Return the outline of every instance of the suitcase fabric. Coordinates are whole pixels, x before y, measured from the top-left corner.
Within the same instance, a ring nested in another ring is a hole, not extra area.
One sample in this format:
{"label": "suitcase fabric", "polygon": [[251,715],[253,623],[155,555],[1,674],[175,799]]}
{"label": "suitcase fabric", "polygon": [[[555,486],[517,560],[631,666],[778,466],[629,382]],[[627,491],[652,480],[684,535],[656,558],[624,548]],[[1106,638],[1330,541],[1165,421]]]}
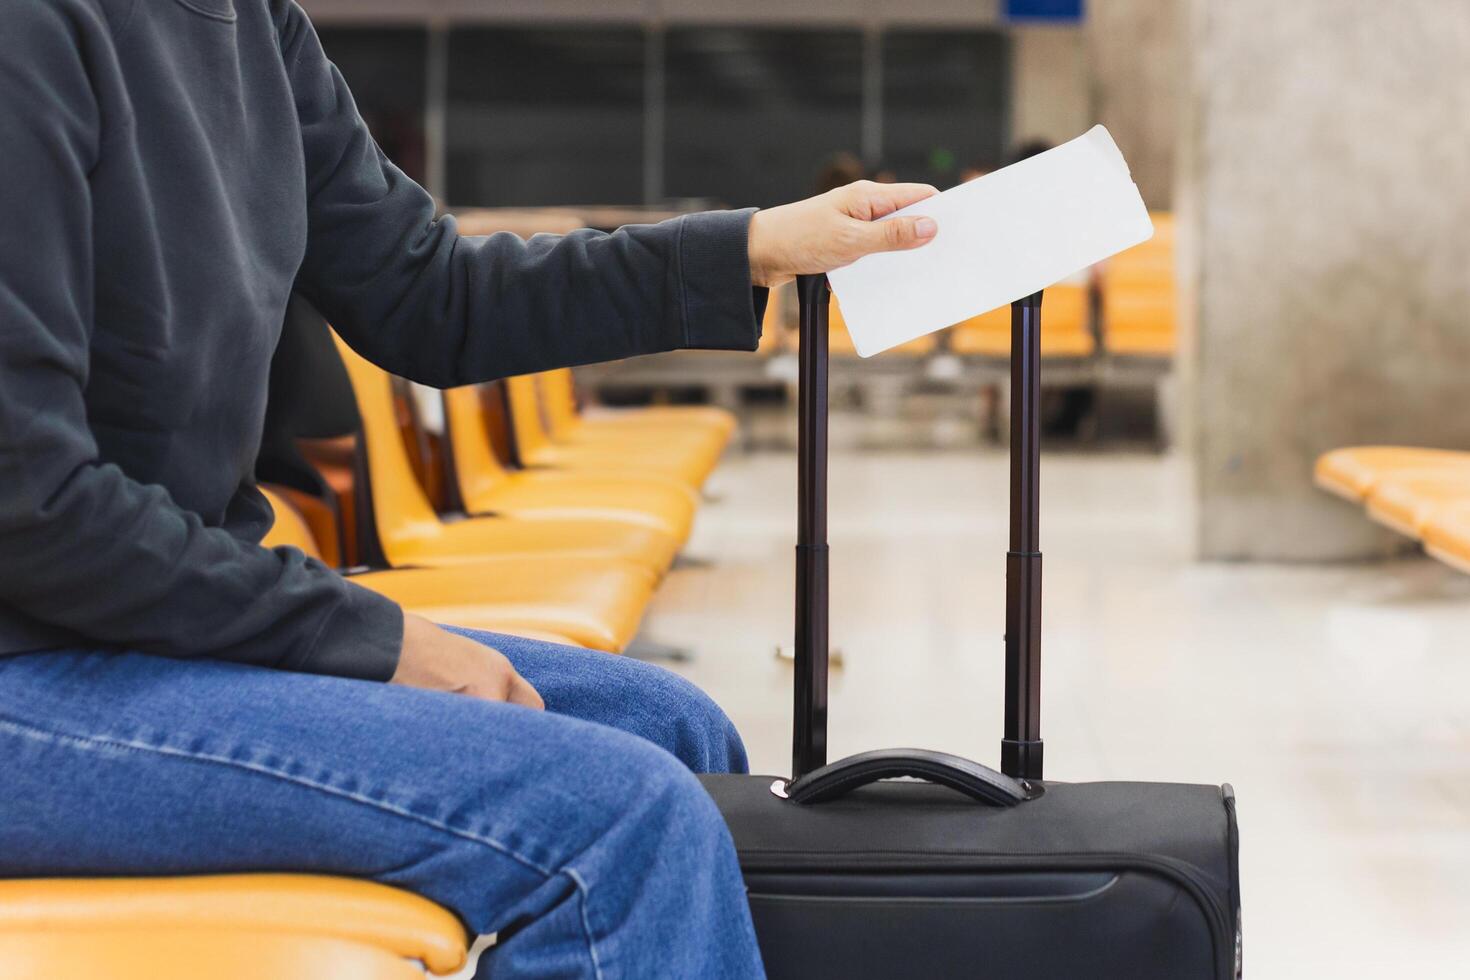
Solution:
{"label": "suitcase fabric", "polygon": [[1037,539],[1037,408],[1041,293],[1012,306],[1011,545],[1007,556],[1006,725],[1001,772],[942,753],[903,749],[864,753],[827,766],[826,317],[828,294],[825,276],[798,277],[801,304],[799,498],[793,779],[723,775],[699,777],[724,814],[737,847],[767,972],[773,979],[940,977],[1225,980],[1241,975],[1238,850],[1234,795],[1229,787],[1123,782],[1068,784],[1041,779],[1040,694],[1040,555]]}

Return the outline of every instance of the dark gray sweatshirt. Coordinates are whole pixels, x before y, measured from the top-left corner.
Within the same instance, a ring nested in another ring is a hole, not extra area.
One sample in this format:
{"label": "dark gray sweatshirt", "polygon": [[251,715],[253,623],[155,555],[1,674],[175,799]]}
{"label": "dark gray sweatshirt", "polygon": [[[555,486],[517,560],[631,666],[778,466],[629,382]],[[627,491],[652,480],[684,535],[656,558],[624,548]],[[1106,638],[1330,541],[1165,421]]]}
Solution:
{"label": "dark gray sweatshirt", "polygon": [[0,634],[0,653],[76,647],[130,649],[176,657],[207,657],[312,672],[385,680],[396,666],[403,621],[397,607],[292,550],[258,547],[271,517],[250,479],[262,427],[268,370],[290,291],[300,289],[360,353],[391,371],[437,387],[682,347],[753,349],[759,336],[746,252],[749,212],[708,213],[604,235],[459,237],[452,219],[435,220],[431,199],[381,155],[301,8],[285,0],[0,0]]}

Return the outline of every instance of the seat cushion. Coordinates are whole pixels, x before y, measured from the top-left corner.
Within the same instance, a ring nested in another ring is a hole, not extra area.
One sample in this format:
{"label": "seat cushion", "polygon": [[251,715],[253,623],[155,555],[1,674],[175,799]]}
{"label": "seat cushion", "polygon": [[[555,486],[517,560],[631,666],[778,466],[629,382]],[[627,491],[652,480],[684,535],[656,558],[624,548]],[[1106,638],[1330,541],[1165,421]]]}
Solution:
{"label": "seat cushion", "polygon": [[1450,466],[1438,472],[1425,473],[1421,471],[1406,475],[1390,474],[1379,480],[1367,494],[1366,503],[1369,517],[1409,537],[1419,538],[1425,523],[1440,509],[1470,500],[1470,469]]}
{"label": "seat cushion", "polygon": [[1470,502],[1461,502],[1439,508],[1423,525],[1421,535],[1425,549],[1429,554],[1459,570],[1470,573]]}
{"label": "seat cushion", "polygon": [[677,538],[652,528],[611,521],[481,517],[449,522],[419,522],[395,529],[394,538],[381,540],[388,561],[396,568],[417,566],[436,567],[481,563],[488,559],[542,557],[608,562],[630,562],[643,568],[655,580],[669,568],[681,544]]}
{"label": "seat cushion", "polygon": [[[371,963],[373,951],[389,954],[389,962],[417,959],[439,974],[460,968],[466,956],[466,933],[454,914],[419,896],[372,882],[322,876],[277,873],[159,878],[0,880],[0,949],[6,957],[6,977],[105,976],[113,978],[178,977],[158,949],[189,945],[188,937],[213,934],[221,941],[244,935],[272,962],[331,959],[335,951],[350,962]],[[262,976],[259,963],[246,962],[255,973],[232,972],[223,959],[215,970],[208,961],[187,964],[195,976]],[[51,973],[16,973],[20,963],[50,960]],[[87,956],[93,956],[95,973],[75,973]],[[307,953],[292,954],[292,938],[306,943]],[[135,941],[128,945],[98,941],[99,935]],[[217,946],[212,942],[203,945],[206,952]],[[372,976],[393,976],[380,970]]]}
{"label": "seat cushion", "polygon": [[465,500],[464,507],[468,512],[505,514],[521,519],[586,519],[627,523],[660,531],[683,543],[688,539],[696,509],[694,494],[685,485],[637,478],[556,472],[532,471],[512,473],[506,479]]}
{"label": "seat cushion", "polygon": [[633,458],[689,456],[710,461],[711,467],[720,458],[729,441],[725,434],[712,428],[683,426],[676,423],[661,424],[650,422],[635,426],[602,426],[580,422],[571,426],[564,436],[559,435],[554,441],[555,445],[602,450]]}
{"label": "seat cushion", "polygon": [[1342,448],[1325,453],[1317,460],[1314,469],[1314,479],[1318,486],[1354,502],[1361,502],[1380,480],[1390,475],[1404,476],[1436,471],[1447,467],[1470,467],[1470,452],[1405,446],[1358,446]]}
{"label": "seat cushion", "polygon": [[715,406],[691,405],[653,405],[643,407],[620,409],[593,409],[580,414],[581,422],[592,425],[661,425],[670,424],[695,426],[713,429],[729,437],[733,435],[737,427],[737,419],[731,411]]}
{"label": "seat cushion", "polygon": [[392,599],[406,609],[440,623],[507,633],[544,631],[570,638],[577,645],[614,652],[622,651],[633,638],[652,595],[653,581],[643,568],[628,563],[549,556],[521,556],[436,568],[410,568],[361,573],[350,578],[353,582]]}
{"label": "seat cushion", "polygon": [[651,475],[674,479],[694,489],[702,487],[718,461],[718,455],[707,452],[691,452],[682,448],[667,452],[655,445],[647,445],[632,449],[606,445],[551,444],[525,456],[524,461],[528,466],[609,475]]}

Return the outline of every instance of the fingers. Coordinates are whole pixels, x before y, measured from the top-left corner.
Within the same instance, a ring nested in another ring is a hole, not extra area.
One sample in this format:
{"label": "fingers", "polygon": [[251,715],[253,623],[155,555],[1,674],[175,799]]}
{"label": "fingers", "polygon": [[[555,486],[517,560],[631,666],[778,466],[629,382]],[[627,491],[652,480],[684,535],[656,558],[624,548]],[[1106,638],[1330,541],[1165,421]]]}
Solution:
{"label": "fingers", "polygon": [[885,184],[865,180],[856,182],[842,189],[849,194],[847,211],[854,217],[864,220],[876,220],[919,201],[926,199],[937,194],[938,190],[930,185],[917,183]]}
{"label": "fingers", "polygon": [[932,218],[925,216],[904,216],[886,220],[860,223],[862,250],[863,255],[879,252],[907,250],[921,246],[931,240],[937,232],[937,224]]}
{"label": "fingers", "polygon": [[513,673],[506,699],[510,703],[519,705],[538,710],[545,710],[544,701],[535,688],[518,673]]}

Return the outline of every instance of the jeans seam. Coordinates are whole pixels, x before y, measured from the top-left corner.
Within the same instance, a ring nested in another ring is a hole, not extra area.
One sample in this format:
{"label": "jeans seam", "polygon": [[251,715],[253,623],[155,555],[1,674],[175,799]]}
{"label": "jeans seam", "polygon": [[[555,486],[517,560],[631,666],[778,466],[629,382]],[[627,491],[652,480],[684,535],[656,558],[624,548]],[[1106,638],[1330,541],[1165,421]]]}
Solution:
{"label": "jeans seam", "polygon": [[452,826],[361,795],[291,775],[272,768],[207,754],[191,752],[135,741],[102,736],[85,736],[52,731],[0,715],[0,731],[8,730],[22,738],[73,744],[84,751],[104,746],[130,752],[151,753],[247,771],[340,798],[480,844],[506,856],[548,879],[563,873],[571,880],[579,893],[581,908],[580,918],[596,980],[604,979],[589,916],[590,886],[578,871],[568,865],[558,871],[550,870],[490,837]]}
{"label": "jeans seam", "polygon": [[590,886],[576,869],[569,864],[562,870],[573,881],[581,897],[581,921],[587,940],[589,955],[596,980],[603,980],[604,975],[596,948],[596,944],[590,920]]}
{"label": "jeans seam", "polygon": [[0,715],[0,730],[10,730],[17,735],[45,741],[72,743],[83,750],[104,746],[126,751],[151,753],[243,770],[340,798],[483,845],[504,855],[549,879],[559,873],[544,867],[493,838],[447,824],[365,796],[299,777],[265,766],[203,753],[199,753],[134,741],[102,736],[85,736],[52,731]]}

